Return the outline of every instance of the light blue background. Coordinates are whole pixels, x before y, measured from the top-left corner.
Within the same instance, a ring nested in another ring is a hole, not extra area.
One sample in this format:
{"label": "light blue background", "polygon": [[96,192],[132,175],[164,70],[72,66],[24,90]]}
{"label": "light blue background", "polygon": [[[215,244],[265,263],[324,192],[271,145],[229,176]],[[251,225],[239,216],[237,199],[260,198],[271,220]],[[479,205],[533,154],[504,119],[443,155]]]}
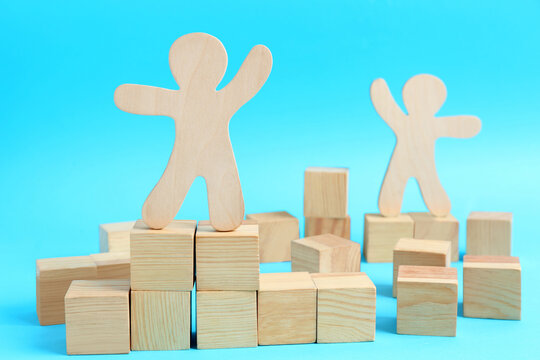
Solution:
{"label": "light blue background", "polygon": [[[83,255],[98,251],[98,223],[138,219],[143,201],[162,173],[173,144],[173,121],[167,118],[140,116],[120,112],[113,103],[113,89],[125,82],[176,88],[168,66],[168,49],[177,37],[197,30],[213,34],[223,42],[229,54],[229,68],[223,83],[230,81],[252,46],[262,42],[273,52],[274,66],[270,78],[260,93],[234,116],[229,127],[241,177],[247,212],[286,210],[303,220],[303,170],[309,166],[345,166],[350,168],[350,213],[353,223],[353,239],[362,242],[364,212],[376,212],[378,192],[395,139],[389,127],[377,116],[369,100],[369,84],[376,78],[385,77],[399,103],[401,87],[408,78],[419,73],[432,73],[445,81],[449,95],[440,115],[475,114],[483,120],[483,130],[476,138],[465,140],[445,139],[438,142],[436,156],[440,177],[452,201],[453,213],[461,222],[460,250],[465,250],[464,223],[471,210],[513,211],[513,255],[520,256],[523,272],[523,321],[476,320],[459,316],[456,338],[395,335],[395,301],[391,296],[391,264],[361,264],[378,288],[376,342],[352,344],[279,346],[212,351],[156,352],[131,352],[130,358],[298,358],[327,359],[332,357],[369,358],[502,358],[539,356],[539,258],[538,213],[540,89],[540,2],[532,1],[495,2],[491,1],[272,1],[256,4],[251,1],[9,1],[0,1],[0,145],[1,233],[0,358],[65,357],[65,326],[39,327],[35,311],[35,263],[36,258]],[[204,181],[196,180],[178,217],[202,219],[208,218]],[[424,211],[417,187],[411,183],[406,192],[403,211]],[[262,271],[287,271],[289,263],[262,266]]]}

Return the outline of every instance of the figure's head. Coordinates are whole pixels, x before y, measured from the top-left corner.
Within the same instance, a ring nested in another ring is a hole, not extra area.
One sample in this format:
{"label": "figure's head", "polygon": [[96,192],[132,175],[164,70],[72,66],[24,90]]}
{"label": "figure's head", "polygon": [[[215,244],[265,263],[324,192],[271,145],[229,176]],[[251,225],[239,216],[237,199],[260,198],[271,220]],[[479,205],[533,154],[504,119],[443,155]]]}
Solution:
{"label": "figure's head", "polygon": [[436,114],[446,100],[446,88],[442,80],[432,75],[422,74],[413,77],[407,81],[403,88],[402,95],[404,103],[409,115],[432,116]]}
{"label": "figure's head", "polygon": [[227,53],[222,43],[216,38],[208,34],[202,33],[191,33],[178,38],[171,47],[169,55],[169,60],[171,71],[176,81],[181,88],[193,82],[200,85],[196,85],[216,89],[222,78],[227,68]]}

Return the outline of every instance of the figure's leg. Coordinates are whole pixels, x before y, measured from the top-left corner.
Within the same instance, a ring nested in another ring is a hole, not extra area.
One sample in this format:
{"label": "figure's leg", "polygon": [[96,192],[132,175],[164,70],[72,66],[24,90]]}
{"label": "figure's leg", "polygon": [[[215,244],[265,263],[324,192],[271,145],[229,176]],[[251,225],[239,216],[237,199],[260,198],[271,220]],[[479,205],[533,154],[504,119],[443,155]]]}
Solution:
{"label": "figure's leg", "polygon": [[395,148],[382,184],[379,196],[379,210],[383,216],[392,217],[400,214],[404,192],[407,182],[410,177],[410,167],[408,163],[406,163],[404,158],[400,157],[398,150]]}
{"label": "figure's leg", "polygon": [[424,170],[416,176],[424,201],[429,210],[433,215],[441,217],[449,214],[451,209],[451,204],[447,194],[440,181],[436,171],[434,159],[422,169]]}

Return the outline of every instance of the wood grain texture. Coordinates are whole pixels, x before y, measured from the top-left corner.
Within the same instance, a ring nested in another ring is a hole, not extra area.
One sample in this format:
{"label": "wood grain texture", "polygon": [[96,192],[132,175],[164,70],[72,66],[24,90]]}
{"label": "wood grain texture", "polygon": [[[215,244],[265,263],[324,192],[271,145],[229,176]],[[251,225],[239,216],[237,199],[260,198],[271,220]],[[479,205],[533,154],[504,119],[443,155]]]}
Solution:
{"label": "wood grain texture", "polygon": [[393,250],[399,239],[404,238],[413,238],[414,232],[414,221],[408,214],[402,214],[396,217],[385,217],[379,214],[365,214],[364,221],[364,255],[367,262],[393,262]]}
{"label": "wood grain texture", "polygon": [[365,273],[350,273],[312,274],[312,278],[317,288],[317,343],[325,343],[358,342],[375,340],[376,311],[376,287]]}
{"label": "wood grain texture", "polygon": [[259,226],[259,250],[261,263],[291,261],[291,241],[299,238],[299,222],[297,218],[285,211],[278,212],[272,212],[252,214],[247,214],[246,219],[251,220],[255,220]]}
{"label": "wood grain texture", "polygon": [[131,230],[135,224],[135,221],[130,221],[126,222],[99,224],[100,252],[130,252],[130,234]]}
{"label": "wood grain texture", "polygon": [[463,284],[464,288],[463,299],[463,313],[466,317],[521,320],[521,266],[517,257],[499,256],[473,256],[465,255],[463,262]]}
{"label": "wood grain texture", "polygon": [[131,346],[132,350],[181,350],[190,348],[191,330],[191,291],[131,291]]}
{"label": "wood grain texture", "polygon": [[471,212],[467,219],[467,255],[484,255],[507,256],[511,256],[511,240],[512,218],[512,213],[504,212]]}
{"label": "wood grain texture", "polygon": [[90,257],[96,265],[97,273],[97,279],[130,279],[130,252],[109,252],[107,253],[92,254]]}
{"label": "wood grain texture", "polygon": [[319,217],[342,218],[347,216],[348,212],[348,174],[349,170],[346,168],[333,168],[311,167],[306,169],[304,177],[304,217]]}
{"label": "wood grain texture", "polygon": [[196,250],[197,290],[257,290],[259,285],[259,238],[258,225],[252,221],[247,220],[235,230],[228,232],[220,232],[215,230],[208,221],[199,221],[196,237]]}
{"label": "wood grain texture", "polygon": [[373,82],[371,88],[371,99],[376,111],[395,133],[397,141],[381,188],[379,199],[379,211],[385,216],[399,216],[404,192],[408,180],[412,177],[417,179],[424,201],[430,212],[437,216],[445,216],[449,214],[451,207],[450,201],[438,177],[435,165],[435,141],[441,137],[469,138],[478,134],[481,128],[481,122],[477,117],[464,115],[460,116],[434,117],[446,100],[446,87],[440,79],[432,75],[422,74],[413,77],[407,81],[403,88],[402,95],[408,114],[404,113],[394,99],[384,79],[378,79]]}
{"label": "wood grain texture", "polygon": [[173,118],[176,130],[174,146],[167,166],[161,178],[148,197],[143,207],[142,218],[150,228],[161,229],[171,222],[179,210],[194,179],[199,176],[204,177],[207,183],[209,212],[212,224],[217,230],[230,231],[239,226],[244,216],[244,202],[235,159],[229,136],[229,122],[232,116],[260,90],[269,76],[272,66],[271,52],[263,45],[253,46],[235,77],[221,90],[215,91],[227,68],[227,54],[223,45],[216,37],[202,33],[191,33],[178,38],[170,48],[169,59],[170,69],[180,89],[172,90],[148,86],[125,84],[116,89],[114,99],[117,107],[126,112],[145,115],[161,115]]}
{"label": "wood grain texture", "polygon": [[66,341],[67,354],[113,354],[130,352],[130,315],[129,301],[130,289],[129,280],[74,280],[65,296]]}
{"label": "wood grain texture", "polygon": [[257,323],[257,291],[197,291],[197,349],[204,349],[235,348],[252,347],[258,346]]}
{"label": "wood grain texture", "polygon": [[308,237],[325,234],[332,234],[343,238],[350,239],[351,227],[351,221],[350,216],[346,215],[348,216],[341,218],[313,217],[305,217],[305,237]]}
{"label": "wood grain texture", "polygon": [[397,334],[444,336],[456,336],[457,308],[458,290],[457,269],[447,267],[417,266],[403,265],[399,269],[397,284],[398,289],[397,296]]}
{"label": "wood grain texture", "polygon": [[453,215],[449,214],[446,216],[438,217],[428,212],[413,212],[408,214],[414,221],[414,239],[443,240],[450,241],[452,245],[452,253],[451,257],[453,262],[459,261],[459,222]]}
{"label": "wood grain texture", "polygon": [[133,290],[165,290],[188,291],[193,288],[194,276],[194,241],[196,225],[196,221],[188,220],[175,220],[162,230],[155,230],[148,227],[143,221],[138,220],[131,232],[131,286]]}

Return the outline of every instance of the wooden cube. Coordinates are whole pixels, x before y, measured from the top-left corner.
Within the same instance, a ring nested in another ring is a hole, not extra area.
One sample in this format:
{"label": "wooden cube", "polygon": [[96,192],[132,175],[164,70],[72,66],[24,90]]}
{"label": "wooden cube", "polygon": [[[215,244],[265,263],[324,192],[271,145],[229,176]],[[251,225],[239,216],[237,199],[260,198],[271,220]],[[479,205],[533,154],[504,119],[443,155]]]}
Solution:
{"label": "wooden cube", "polygon": [[130,233],[136,221],[129,221],[127,222],[99,224],[100,252],[130,252]]}
{"label": "wooden cube", "polygon": [[432,266],[450,266],[451,256],[451,245],[450,241],[436,240],[400,239],[394,249],[393,274],[393,296],[396,297],[397,291],[397,282],[398,270],[400,266],[405,265]]}
{"label": "wooden cube", "polygon": [[518,257],[498,256],[475,256],[465,255],[463,262],[463,284],[464,288],[463,301],[463,312],[466,317],[521,320],[521,268]]}
{"label": "wooden cube", "polygon": [[250,220],[244,222],[237,229],[227,232],[215,231],[208,221],[199,222],[196,238],[196,248],[197,290],[257,290],[259,285],[259,240],[258,225]]}
{"label": "wooden cube", "polygon": [[148,227],[143,221],[139,219],[131,231],[131,288],[135,290],[164,290],[189,291],[193,288],[194,278],[194,240],[196,225],[196,221],[186,220],[175,220],[162,230],[155,230]]}
{"label": "wooden cube", "polygon": [[329,233],[343,238],[350,239],[351,225],[350,216],[346,215],[348,216],[341,218],[312,217],[305,217],[305,237],[308,237],[325,234]]}
{"label": "wooden cube", "polygon": [[191,330],[191,291],[131,291],[131,344],[132,350],[181,350],[190,348]]}
{"label": "wooden cube", "polygon": [[414,239],[439,240],[443,240],[450,241],[452,245],[452,252],[451,261],[454,262],[459,261],[459,222],[452,214],[442,217],[437,217],[428,212],[414,212],[409,214],[412,218],[414,222]]}
{"label": "wooden cube", "polygon": [[404,265],[399,268],[397,284],[398,289],[397,296],[397,333],[402,334],[442,336],[456,336],[456,330],[458,289],[457,270],[453,267],[412,266]]}
{"label": "wooden cube", "polygon": [[324,273],[312,274],[312,278],[317,288],[317,343],[355,342],[373,341],[375,337],[376,313],[376,287],[365,273]]}
{"label": "wooden cube", "polygon": [[64,303],[64,298],[69,287],[73,280],[97,279],[97,270],[96,265],[92,259],[88,256],[78,256],[76,257],[71,257],[40,259],[36,260],[36,301],[38,318],[41,325],[46,325],[63,324],[65,320],[64,312],[65,308]]}
{"label": "wooden cube", "polygon": [[259,345],[295,344],[304,343],[312,343],[316,341],[316,304],[317,290],[308,272],[294,272],[292,273],[266,273],[260,275],[260,288],[258,294],[258,331]]}
{"label": "wooden cube", "polygon": [[379,214],[365,214],[364,231],[364,255],[367,262],[393,262],[393,250],[399,239],[404,238],[413,238],[414,230],[414,221],[408,214],[401,214],[396,217],[385,217]]}
{"label": "wooden cube", "polygon": [[113,354],[130,352],[130,320],[129,297],[130,289],[129,280],[74,280],[65,296],[66,342],[67,354]]}
{"label": "wooden cube", "polygon": [[246,219],[256,221],[259,226],[259,251],[261,263],[276,262],[290,261],[291,257],[290,251],[291,241],[299,238],[299,220],[287,212],[283,211],[280,212],[274,212],[251,214],[246,215]]}
{"label": "wooden cube", "polygon": [[97,279],[130,279],[130,252],[109,252],[89,255],[96,265],[97,273]]}
{"label": "wooden cube", "polygon": [[346,217],[348,213],[348,168],[333,168],[311,167],[306,169],[305,173],[304,194],[304,217],[319,217],[342,218]]}
{"label": "wooden cube", "polygon": [[256,291],[197,291],[197,349],[204,349],[255,347],[258,345],[257,326],[257,298]]}
{"label": "wooden cube", "polygon": [[292,241],[291,251],[292,255],[291,265],[292,271],[305,271],[315,273],[344,272],[356,272],[360,271],[360,244],[331,234],[325,234]]}
{"label": "wooden cube", "polygon": [[467,255],[482,255],[511,256],[511,239],[512,213],[498,212],[471,212],[468,217],[467,222]]}

